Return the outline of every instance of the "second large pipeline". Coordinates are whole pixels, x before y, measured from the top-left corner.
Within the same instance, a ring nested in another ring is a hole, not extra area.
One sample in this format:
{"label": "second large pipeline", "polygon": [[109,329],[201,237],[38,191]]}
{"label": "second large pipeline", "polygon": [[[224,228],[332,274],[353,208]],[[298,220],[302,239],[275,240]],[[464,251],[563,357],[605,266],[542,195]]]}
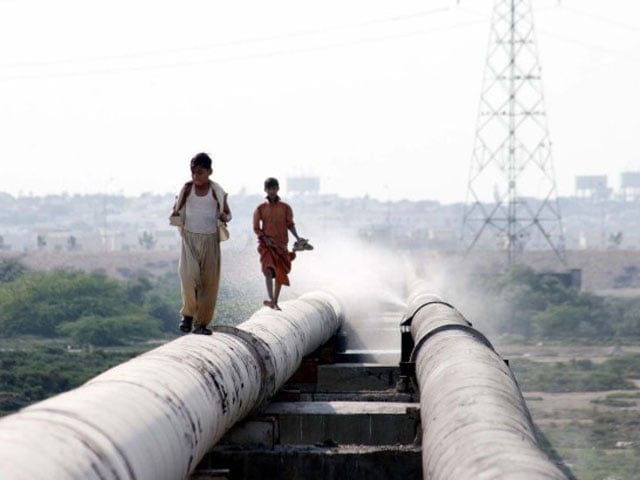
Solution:
{"label": "second large pipeline", "polygon": [[521,392],[510,369],[496,352],[490,342],[478,331],[454,308],[436,296],[428,294],[424,284],[417,282],[411,292],[405,324],[410,324],[415,345],[411,360],[415,362],[416,379],[419,386],[422,430],[422,454],[423,478],[431,480],[511,480],[516,479],[539,480],[566,480],[567,476],[549,458],[538,443],[531,417]]}

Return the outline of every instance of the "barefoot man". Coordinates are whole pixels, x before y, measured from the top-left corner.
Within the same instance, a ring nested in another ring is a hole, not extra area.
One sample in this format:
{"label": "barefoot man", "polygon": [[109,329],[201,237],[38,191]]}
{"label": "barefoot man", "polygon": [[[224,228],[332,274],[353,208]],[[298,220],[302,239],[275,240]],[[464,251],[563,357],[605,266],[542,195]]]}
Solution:
{"label": "barefoot man", "polygon": [[298,242],[307,243],[306,239],[299,237],[294,224],[292,208],[286,203],[282,201],[278,195],[279,183],[276,178],[270,177],[264,181],[264,190],[267,195],[265,201],[256,208],[253,217],[253,228],[258,238],[258,249],[262,271],[265,277],[266,288],[269,299],[264,301],[264,305],[279,311],[278,300],[282,285],[290,286],[288,275],[291,270],[291,262],[296,256],[295,252],[288,251],[288,232],[291,232]]}

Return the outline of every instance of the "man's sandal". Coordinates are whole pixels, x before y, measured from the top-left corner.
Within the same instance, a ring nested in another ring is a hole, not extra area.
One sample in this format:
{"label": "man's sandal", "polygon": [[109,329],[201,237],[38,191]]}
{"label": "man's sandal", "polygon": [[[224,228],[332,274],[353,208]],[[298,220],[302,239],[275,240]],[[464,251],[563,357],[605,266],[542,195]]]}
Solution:
{"label": "man's sandal", "polygon": [[315,248],[309,243],[308,239],[300,238],[294,242],[293,247],[293,251],[313,250]]}

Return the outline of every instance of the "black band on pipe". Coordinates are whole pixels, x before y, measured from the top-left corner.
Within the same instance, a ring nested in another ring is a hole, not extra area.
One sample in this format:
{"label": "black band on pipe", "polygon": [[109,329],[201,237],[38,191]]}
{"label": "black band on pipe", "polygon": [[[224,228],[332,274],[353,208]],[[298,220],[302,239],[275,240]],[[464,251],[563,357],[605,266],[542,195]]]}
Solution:
{"label": "black band on pipe", "polygon": [[416,342],[410,357],[410,362],[416,362],[417,353],[424,343],[435,335],[444,331],[455,330],[460,330],[470,334],[474,337],[482,342],[482,343],[493,351],[496,351],[489,340],[481,333],[470,326],[458,324],[448,324],[446,325],[442,325],[426,333]]}
{"label": "black band on pipe", "polygon": [[275,381],[275,368],[272,357],[269,350],[262,340],[249,332],[238,328],[226,325],[213,325],[212,330],[216,332],[225,333],[236,337],[240,339],[247,345],[260,366],[260,372],[263,379],[263,383],[258,401],[256,403],[255,413],[269,402],[272,397],[276,392]]}
{"label": "black band on pipe", "polygon": [[412,321],[415,316],[418,312],[420,310],[424,307],[434,304],[441,304],[449,307],[455,311],[455,307],[448,303],[443,301],[429,301],[418,306],[412,314],[406,319],[401,321],[401,326],[411,326]]}

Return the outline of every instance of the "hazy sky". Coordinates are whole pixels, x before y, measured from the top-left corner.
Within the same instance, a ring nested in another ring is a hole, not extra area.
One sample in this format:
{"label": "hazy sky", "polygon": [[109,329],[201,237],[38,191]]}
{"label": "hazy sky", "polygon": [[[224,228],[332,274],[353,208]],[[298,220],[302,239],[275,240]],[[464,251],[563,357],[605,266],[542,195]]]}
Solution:
{"label": "hazy sky", "polygon": [[[348,197],[368,194],[381,199],[430,199],[448,203],[465,197],[493,0],[382,1],[378,0],[269,1],[77,0],[0,0],[0,190],[11,194],[80,193],[107,192],[134,195],[144,192],[173,192],[189,177],[188,160],[200,150],[214,154],[214,175],[229,192],[259,192],[265,176],[319,175],[322,191]],[[616,187],[622,170],[640,170],[640,2],[633,0],[533,0],[556,177],[560,195],[573,194],[575,174],[608,174],[611,187]]]}

